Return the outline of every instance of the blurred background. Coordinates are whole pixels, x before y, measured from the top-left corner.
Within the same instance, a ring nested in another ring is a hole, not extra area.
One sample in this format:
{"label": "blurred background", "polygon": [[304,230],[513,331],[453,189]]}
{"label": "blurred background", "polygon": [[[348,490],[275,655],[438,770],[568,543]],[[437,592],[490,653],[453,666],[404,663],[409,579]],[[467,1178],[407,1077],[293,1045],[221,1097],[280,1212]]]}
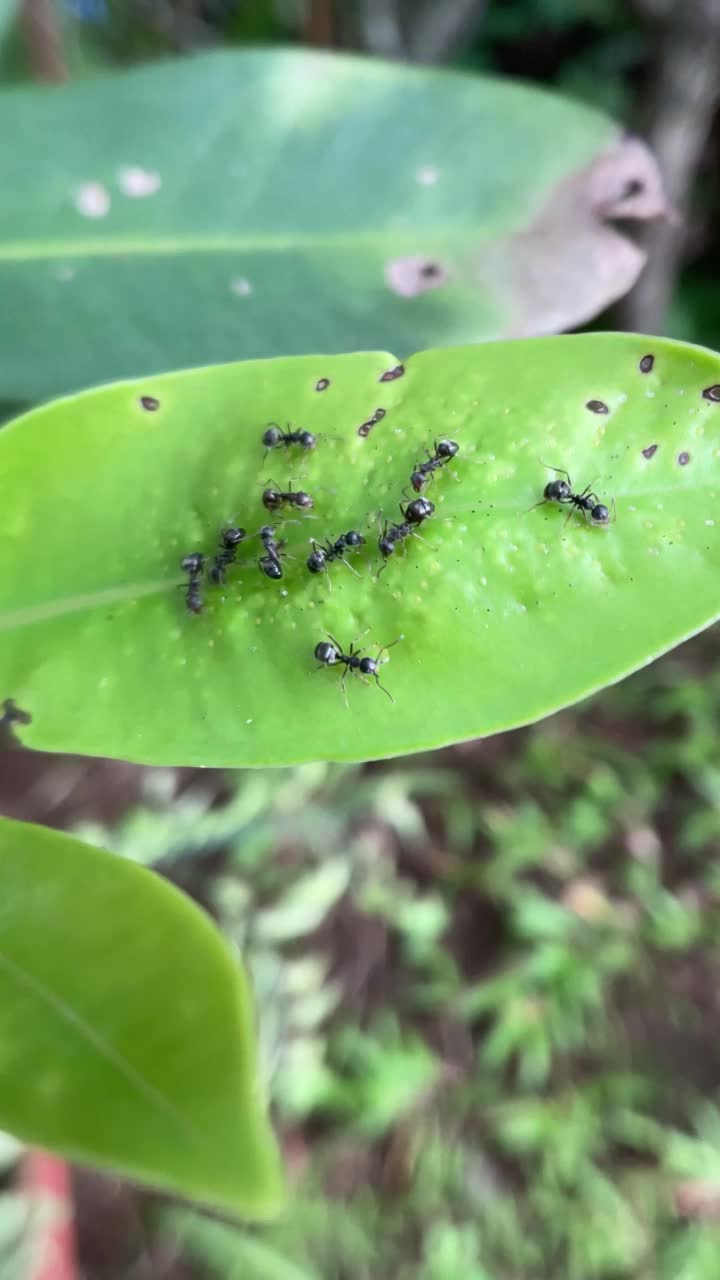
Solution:
{"label": "blurred background", "polygon": [[[600,696],[526,730],[391,764],[214,774],[24,753],[6,737],[0,752],[0,808],[4,814],[69,829],[166,874],[205,905],[244,951],[255,985],[264,1071],[294,1193],[287,1214],[272,1228],[244,1229],[96,1174],[43,1166],[8,1140],[0,1144],[0,1277],[184,1280],[229,1276],[252,1280],[716,1280],[720,1273],[720,691],[717,633],[713,630]],[[632,231],[649,255],[637,285],[590,327],[638,329],[720,346],[720,0],[19,0],[0,0],[0,131],[5,87],[97,77],[146,60],[188,58],[203,50],[293,43],[534,81],[614,115],[622,129],[646,139],[660,166],[669,213]],[[58,1197],[74,1230],[57,1234]]]}

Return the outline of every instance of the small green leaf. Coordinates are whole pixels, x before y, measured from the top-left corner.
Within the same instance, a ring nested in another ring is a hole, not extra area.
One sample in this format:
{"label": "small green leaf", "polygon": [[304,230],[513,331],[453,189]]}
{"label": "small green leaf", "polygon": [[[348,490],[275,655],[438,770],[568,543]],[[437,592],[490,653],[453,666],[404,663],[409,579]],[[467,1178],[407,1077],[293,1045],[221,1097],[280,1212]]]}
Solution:
{"label": "small green leaf", "polygon": [[0,139],[0,400],[35,400],[106,380],[224,359],[394,346],[404,353],[433,344],[552,331],[576,325],[632,286],[645,255],[607,222],[611,216],[648,217],[664,209],[655,162],[642,145],[597,111],[522,84],[295,49],[250,49],[146,66],[50,91],[28,88],[3,94]]}
{"label": "small green leaf", "polygon": [[243,974],[210,920],[181,893],[146,869],[46,829],[4,820],[0,826],[0,1124],[19,1137],[70,1157],[250,1217],[265,1217],[275,1210],[282,1196],[277,1156],[258,1095],[250,1004]]}
{"label": "small green leaf", "polygon": [[[389,355],[292,358],[217,367],[109,386],[38,409],[0,432],[0,482],[4,499],[0,551],[0,706],[6,697],[32,721],[16,729],[28,746],[160,763],[232,766],[378,758],[442,745],[530,722],[615,681],[720,616],[720,357],[689,345],[631,335],[593,334],[424,352],[388,383],[382,377],[398,363]],[[421,532],[395,553],[379,577],[378,522],[399,519],[398,505],[414,465],[441,434],[457,439],[461,451],[427,489],[438,510]],[[312,492],[316,508],[281,528],[289,553],[283,579],[273,582],[257,571],[258,529],[269,518],[259,499],[268,477]],[[180,558],[196,549],[214,555],[220,527],[230,520],[249,530],[225,588],[203,587],[207,607],[197,616],[186,611]],[[353,672],[345,706],[338,667],[318,670],[313,651],[326,632],[371,649],[394,643],[380,676],[395,702]],[[568,469],[578,491],[590,484],[618,516],[604,529],[541,499],[551,473],[544,464]],[[313,577],[305,566],[311,538],[334,538],[353,526],[368,540],[352,557],[357,576],[342,562]],[[314,450],[280,449],[266,457],[260,437],[268,420],[294,421],[318,434]]]}

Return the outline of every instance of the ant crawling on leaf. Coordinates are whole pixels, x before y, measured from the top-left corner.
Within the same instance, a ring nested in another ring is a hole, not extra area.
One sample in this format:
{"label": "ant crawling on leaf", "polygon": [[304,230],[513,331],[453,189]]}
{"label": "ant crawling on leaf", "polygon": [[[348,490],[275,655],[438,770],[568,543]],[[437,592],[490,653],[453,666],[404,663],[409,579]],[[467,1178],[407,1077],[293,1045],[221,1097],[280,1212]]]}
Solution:
{"label": "ant crawling on leaf", "polygon": [[348,705],[346,682],[348,674],[358,674],[362,677],[372,677],[380,689],[394,702],[392,695],[379,681],[379,669],[388,659],[381,656],[397,643],[402,637],[388,645],[381,647],[375,657],[363,656],[364,649],[356,649],[355,642],[351,643],[349,652],[345,654],[340,643],[328,634],[328,640],[319,642],[315,647],[314,656],[321,665],[320,669],[325,666],[342,665],[344,669],[341,684],[347,707]]}
{"label": "ant crawling on leaf", "polygon": [[243,528],[235,527],[229,527],[221,531],[219,542],[221,550],[215,557],[208,573],[210,580],[217,585],[224,583],[228,567],[234,562],[239,544],[243,541],[247,533]]}
{"label": "ant crawling on leaf", "polygon": [[276,540],[274,526],[266,525],[261,528],[259,535],[265,550],[265,555],[258,560],[258,566],[265,575],[272,579],[280,579],[283,575],[281,560],[282,548],[285,542]]}
{"label": "ant crawling on leaf", "polygon": [[589,519],[591,524],[598,526],[607,526],[614,517],[614,501],[612,505],[613,517],[609,508],[602,503],[589,484],[579,495],[573,492],[571,479],[567,471],[549,466],[547,467],[563,478],[550,481],[545,487],[543,499],[536,506],[542,505],[546,502],[555,502],[561,505],[570,505],[571,509],[567,516],[566,524],[574,512],[582,513],[586,521]]}
{"label": "ant crawling on leaf", "polygon": [[378,548],[383,558],[384,563],[378,574],[385,568],[389,557],[393,554],[397,546],[410,536],[415,535],[417,527],[434,514],[435,508],[434,504],[425,498],[421,497],[407,503],[405,507],[399,506],[403,518],[402,523],[390,523],[386,521],[378,541]]}
{"label": "ant crawling on leaf", "polygon": [[316,444],[316,437],[312,432],[305,430],[282,430],[277,423],[270,423],[262,435],[262,442],[268,450],[281,446],[288,447],[296,443],[305,449],[313,449]]}
{"label": "ant crawling on leaf", "polygon": [[323,545],[312,539],[313,550],[306,562],[308,570],[314,575],[327,570],[327,565],[338,559],[352,569],[344,554],[349,550],[355,549],[365,544],[365,539],[357,530],[350,530],[333,541],[327,540]]}
{"label": "ant crawling on leaf", "polygon": [[200,552],[195,552],[183,557],[180,568],[188,574],[188,582],[186,592],[186,608],[192,613],[197,614],[202,611],[203,604],[200,581],[204,565],[204,557]]}
{"label": "ant crawling on leaf", "polygon": [[447,439],[442,439],[434,443],[434,456],[427,451],[427,461],[417,464],[411,476],[411,483],[413,490],[417,493],[421,492],[427,482],[435,471],[444,466],[459,452],[459,446],[457,442]]}
{"label": "ant crawling on leaf", "polygon": [[262,501],[267,510],[274,511],[280,510],[285,505],[291,506],[301,509],[309,510],[313,508],[314,504],[312,497],[304,491],[293,491],[291,482],[287,492],[274,487],[268,487],[263,490]]}

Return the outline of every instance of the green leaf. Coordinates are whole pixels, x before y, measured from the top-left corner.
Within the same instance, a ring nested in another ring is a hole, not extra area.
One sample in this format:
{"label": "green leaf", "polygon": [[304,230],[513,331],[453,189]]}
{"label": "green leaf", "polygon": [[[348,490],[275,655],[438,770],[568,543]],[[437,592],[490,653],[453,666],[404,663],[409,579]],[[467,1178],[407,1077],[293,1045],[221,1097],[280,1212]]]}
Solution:
{"label": "green leaf", "polygon": [[[0,694],[33,720],[16,728],[28,746],[158,763],[232,766],[378,758],[442,745],[532,722],[616,680],[715,620],[720,613],[720,518],[718,514],[720,405],[702,392],[720,383],[720,358],[704,350],[662,339],[595,334],[420,353],[403,375],[382,382],[395,357],[374,354],[251,362],[114,385],[36,410],[0,432],[3,534],[0,544]],[[437,513],[378,576],[378,515],[399,520],[398,501],[424,448],[445,432],[460,443],[460,453],[429,487]],[[311,491],[316,507],[286,526],[285,577],[272,582],[257,571],[262,485],[270,478]],[[220,528],[228,520],[244,525],[249,535],[225,588],[204,587],[206,607],[198,616],[185,611],[180,558],[197,548],[212,556]],[[318,670],[313,651],[328,631],[346,648],[357,638],[373,652],[398,640],[380,674],[395,702],[351,672],[344,704],[338,667]],[[537,505],[551,472],[542,464],[568,468],[577,490],[589,484],[618,509],[615,522],[599,529],[554,504]],[[305,568],[310,538],[335,537],[352,526],[363,530],[368,543],[352,556],[357,575],[341,563],[314,577]],[[260,436],[269,419],[310,425],[318,438],[315,450],[282,449],[266,457]],[[381,408],[386,411],[367,436],[358,432]],[[652,353],[655,367],[643,374],[639,361]]]}
{"label": "green leaf", "polygon": [[254,49],[148,66],[59,89],[21,89],[3,94],[0,139],[0,297],[0,400],[32,400],[106,380],[192,364],[282,354],[394,346],[404,353],[433,344],[552,331],[580,323],[631,286],[645,258],[607,222],[610,216],[646,217],[663,210],[656,165],[640,142],[624,139],[615,123],[588,108],[519,84],[307,51]]}
{"label": "green leaf", "polygon": [[277,1157],[258,1095],[250,1004],[242,972],[210,920],[180,892],[144,868],[46,829],[2,820],[0,834],[0,1124],[18,1137],[84,1162],[250,1217],[265,1217],[276,1209],[281,1196]]}

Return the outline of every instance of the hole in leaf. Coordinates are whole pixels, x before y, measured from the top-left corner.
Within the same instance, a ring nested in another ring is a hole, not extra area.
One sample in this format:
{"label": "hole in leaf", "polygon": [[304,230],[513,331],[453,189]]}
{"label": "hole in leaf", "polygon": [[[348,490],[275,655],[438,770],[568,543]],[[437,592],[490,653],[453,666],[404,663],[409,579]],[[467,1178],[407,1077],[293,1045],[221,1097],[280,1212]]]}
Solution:
{"label": "hole in leaf", "polygon": [[327,378],[320,378],[316,383],[315,387],[316,391],[321,392],[328,388],[330,384],[330,380]]}
{"label": "hole in leaf", "polygon": [[599,400],[592,399],[587,402],[585,407],[592,412],[598,414],[609,414],[609,408],[607,404]]}
{"label": "hole in leaf", "polygon": [[656,452],[658,448],[658,444],[652,444],[642,450],[643,456],[647,459],[652,458]]}
{"label": "hole in leaf", "polygon": [[160,401],[155,397],[146,395],[141,397],[140,402],[142,407],[147,411],[154,411],[158,410],[160,406]]}
{"label": "hole in leaf", "polygon": [[400,364],[394,368],[383,373],[378,381],[382,382],[389,382],[404,375],[405,371],[404,365]]}
{"label": "hole in leaf", "polygon": [[640,372],[644,374],[651,372],[654,366],[655,358],[653,354],[646,354],[640,359],[639,366]]}
{"label": "hole in leaf", "polygon": [[720,403],[720,384],[715,384],[704,389],[702,393],[702,397],[712,402]]}
{"label": "hole in leaf", "polygon": [[685,451],[681,451],[678,457],[678,463],[680,466],[684,466],[688,464],[690,460],[690,456],[689,452]]}

